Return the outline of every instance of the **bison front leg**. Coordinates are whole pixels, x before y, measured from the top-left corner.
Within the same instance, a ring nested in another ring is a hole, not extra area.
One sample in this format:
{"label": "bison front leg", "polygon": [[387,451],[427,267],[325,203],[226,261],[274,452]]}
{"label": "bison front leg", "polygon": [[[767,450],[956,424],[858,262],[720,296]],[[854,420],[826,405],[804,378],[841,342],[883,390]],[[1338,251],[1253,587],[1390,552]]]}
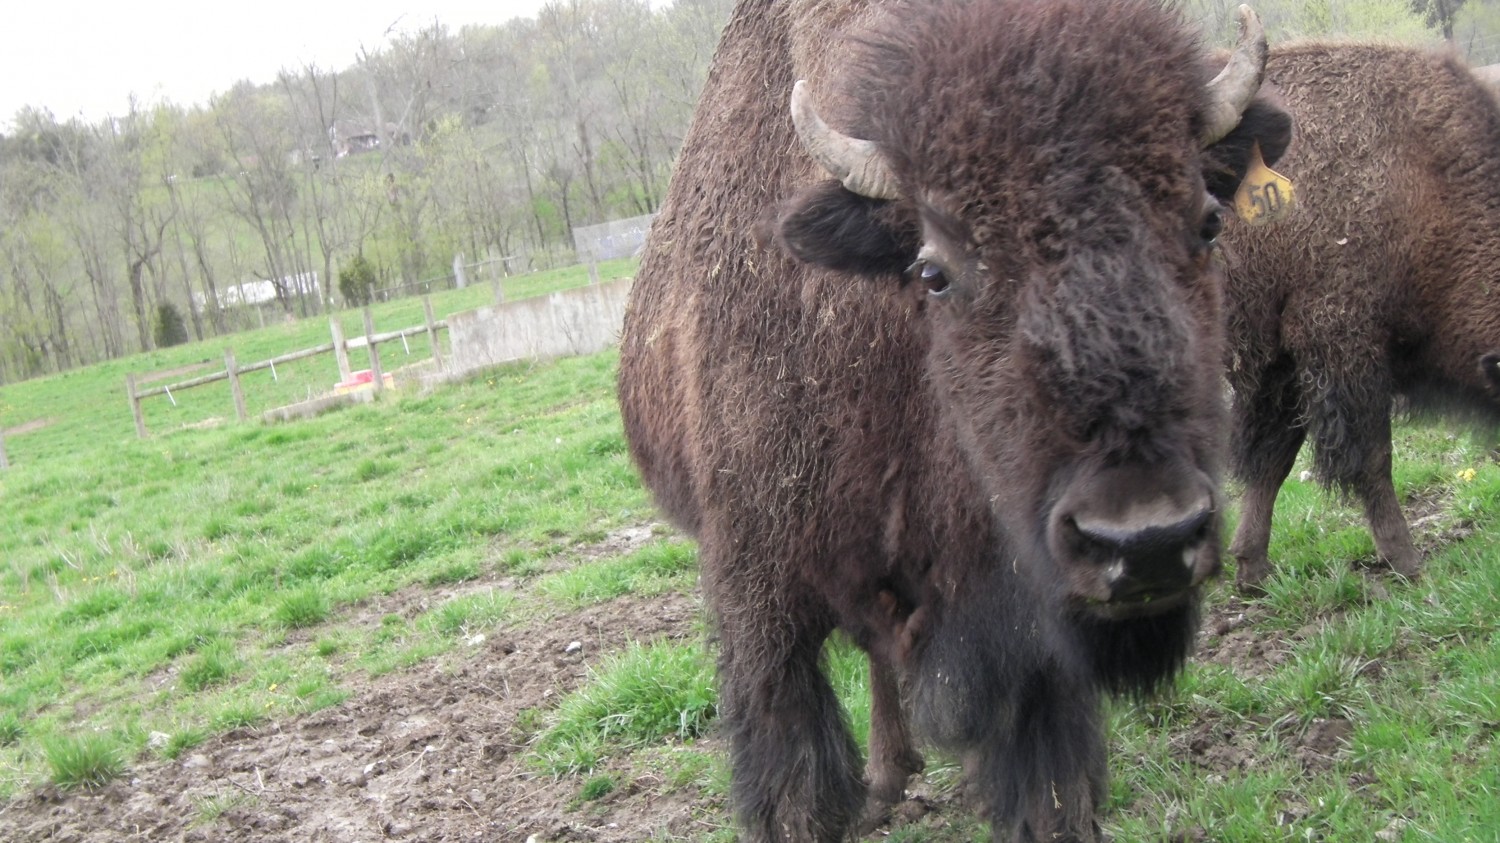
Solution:
{"label": "bison front leg", "polygon": [[1098,717],[1098,696],[1094,690],[1036,675],[1020,699],[1015,715],[991,745],[976,748],[968,765],[971,789],[986,803],[995,843],[1097,843],[1102,836],[1094,816],[1106,790],[1106,748]]}
{"label": "bison front leg", "polygon": [[756,612],[720,619],[720,652],[719,669],[721,720],[730,742],[733,804],[747,843],[840,843],[857,821],[865,794],[859,774],[859,750],[849,731],[834,693],[820,668],[820,651],[827,631],[795,625],[796,610],[789,613],[756,616]]}
{"label": "bison front leg", "polygon": [[920,772],[924,767],[923,759],[915,749],[910,730],[902,707],[899,684],[895,669],[882,657],[872,652],[869,657],[871,702],[871,716],[867,773],[869,793],[861,830],[868,833],[885,820],[891,807],[904,798],[906,785],[911,775]]}

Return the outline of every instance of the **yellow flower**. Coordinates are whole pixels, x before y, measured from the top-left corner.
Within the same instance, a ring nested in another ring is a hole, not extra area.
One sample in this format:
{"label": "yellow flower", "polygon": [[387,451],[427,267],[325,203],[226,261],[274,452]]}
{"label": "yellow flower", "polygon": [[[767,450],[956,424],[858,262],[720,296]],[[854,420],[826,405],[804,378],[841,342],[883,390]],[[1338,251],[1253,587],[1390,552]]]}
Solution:
{"label": "yellow flower", "polygon": [[272,683],[269,687],[269,692],[275,692],[280,684],[278,683]]}
{"label": "yellow flower", "polygon": [[1472,468],[1467,468],[1457,473],[1457,479],[1463,482],[1472,482],[1476,475],[1476,471]]}

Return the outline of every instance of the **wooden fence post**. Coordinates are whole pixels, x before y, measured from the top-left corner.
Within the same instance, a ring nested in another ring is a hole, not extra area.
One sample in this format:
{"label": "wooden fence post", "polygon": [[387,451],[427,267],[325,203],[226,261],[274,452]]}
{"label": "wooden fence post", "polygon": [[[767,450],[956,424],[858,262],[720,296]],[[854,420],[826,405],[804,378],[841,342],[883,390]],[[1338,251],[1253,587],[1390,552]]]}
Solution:
{"label": "wooden fence post", "polygon": [[0,470],[9,469],[9,463],[7,453],[5,447],[4,433],[3,426],[0,426]]}
{"label": "wooden fence post", "polygon": [[237,417],[240,422],[244,422],[247,416],[243,389],[239,379],[239,374],[232,348],[225,348],[225,361],[226,371],[231,388]]}
{"label": "wooden fence post", "polygon": [[504,296],[502,286],[502,280],[500,277],[496,277],[493,282],[494,290],[494,302],[496,305],[500,305],[504,303]]}
{"label": "wooden fence post", "polygon": [[376,393],[382,392],[384,388],[383,379],[383,373],[381,369],[377,344],[374,340],[373,320],[370,306],[366,305],[363,309],[363,320],[370,365],[373,387]]}
{"label": "wooden fence post", "polygon": [[430,296],[423,296],[423,305],[426,329],[432,351],[432,355],[440,372],[444,369],[444,361],[439,339],[435,326],[435,321]]}
{"label": "wooden fence post", "polygon": [[339,383],[347,383],[351,378],[351,370],[344,333],[340,319],[335,315],[330,317],[330,326],[336,359],[339,371]]}
{"label": "wooden fence post", "polygon": [[126,373],[126,385],[127,395],[130,403],[138,437],[142,439],[148,437],[139,398],[136,393],[134,373]]}

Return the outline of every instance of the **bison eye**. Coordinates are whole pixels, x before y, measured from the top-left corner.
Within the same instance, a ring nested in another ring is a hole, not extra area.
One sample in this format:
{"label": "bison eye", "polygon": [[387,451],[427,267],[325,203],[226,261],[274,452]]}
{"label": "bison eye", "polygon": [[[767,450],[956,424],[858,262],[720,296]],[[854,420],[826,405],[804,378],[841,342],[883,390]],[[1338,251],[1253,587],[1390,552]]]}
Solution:
{"label": "bison eye", "polygon": [[920,280],[931,296],[942,297],[948,293],[950,285],[948,277],[938,265],[928,260],[919,258],[909,269],[910,273]]}
{"label": "bison eye", "polygon": [[1221,208],[1211,207],[1205,214],[1201,222],[1200,237],[1205,244],[1213,244],[1223,230],[1223,220]]}

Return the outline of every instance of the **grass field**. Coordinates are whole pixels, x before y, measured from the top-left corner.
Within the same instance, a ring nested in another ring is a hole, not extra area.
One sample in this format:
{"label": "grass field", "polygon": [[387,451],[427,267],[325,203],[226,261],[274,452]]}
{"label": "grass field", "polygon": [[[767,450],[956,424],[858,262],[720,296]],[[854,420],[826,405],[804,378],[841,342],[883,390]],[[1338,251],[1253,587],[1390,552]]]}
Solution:
{"label": "grass field", "polygon": [[[162,397],[146,401],[151,438],[137,440],[123,388],[123,373],[186,369],[219,347],[196,343],[7,387],[0,394],[0,422],[13,429],[34,425],[5,439],[12,465],[0,482],[0,794],[32,779],[57,739],[83,729],[107,736],[126,756],[140,750],[152,730],[179,736],[172,752],[216,728],[323,705],[340,698],[332,659],[357,648],[365,670],[386,670],[442,647],[441,621],[429,635],[354,644],[334,630],[321,638],[310,657],[275,652],[289,630],[316,626],[338,607],[413,582],[460,581],[495,563],[520,570],[567,539],[584,540],[615,524],[646,519],[646,501],[623,454],[608,357],[566,362],[535,378],[525,369],[503,371],[426,396],[387,401],[281,427],[235,423],[227,385],[221,382],[181,393],[175,407]],[[327,389],[338,377],[330,355],[244,378],[251,413]],[[327,342],[327,322],[319,318],[226,338],[243,362]],[[577,268],[508,281],[510,300],[588,282]],[[403,300],[376,307],[378,325],[421,324],[421,301]],[[441,316],[492,301],[488,286],[433,297]],[[181,671],[181,699],[149,693],[152,675]],[[363,320],[356,311],[340,315],[351,334]],[[486,558],[500,536],[507,546],[503,559]],[[413,342],[412,357],[423,360],[430,350]]]}
{"label": "grass field", "polygon": [[[134,426],[125,389],[125,374],[135,373],[139,390],[167,385],[224,370],[224,349],[231,348],[240,367],[331,342],[329,317],[320,316],[122,358],[13,385],[0,386],[0,428],[6,432],[5,447],[12,463],[73,461],[96,444],[134,438]],[[339,378],[334,355],[328,353],[249,373],[242,378],[249,415],[330,391]],[[175,394],[176,404],[163,395],[142,400],[147,430],[157,433],[236,417],[228,382],[219,381]],[[587,284],[590,277],[580,266],[502,279],[503,298],[511,301]],[[495,303],[494,285],[487,283],[431,294],[435,319]],[[424,312],[421,298],[403,298],[372,306],[374,329],[380,332],[423,326]],[[383,370],[388,371],[432,356],[424,332],[417,332],[404,343],[397,340],[379,345]],[[363,337],[364,327],[360,309],[336,312],[347,338]],[[634,273],[634,259],[601,262],[598,273],[605,280]],[[352,369],[369,368],[363,348],[350,354]]]}
{"label": "grass field", "polygon": [[[556,560],[657,517],[629,462],[613,395],[615,353],[495,371],[424,395],[405,394],[284,426],[234,422],[226,387],[208,386],[148,408],[149,439],[135,439],[122,376],[222,359],[221,343],[159,352],[0,390],[0,424],[48,423],[6,438],[13,467],[0,475],[0,801],[47,783],[86,789],[153,758],[172,758],[230,729],[271,725],[342,702],[354,682],[426,664],[474,635],[628,594],[648,600],[696,588],[692,545],[665,532],[628,553]],[[1105,823],[1117,840],[1494,841],[1500,833],[1500,540],[1500,471],[1487,450],[1440,426],[1399,427],[1397,483],[1429,556],[1429,576],[1410,585],[1364,574],[1374,548],[1359,515],[1294,476],[1281,495],[1271,553],[1279,569],[1265,597],[1243,601],[1221,582],[1211,593],[1203,649],[1173,693],[1161,700],[1111,706],[1112,783]],[[525,716],[530,768],[575,787],[581,817],[639,766],[688,795],[723,796],[723,761],[682,756],[662,775],[663,751],[713,734],[712,652],[701,644],[637,644],[608,655],[576,692],[554,697]],[[519,584],[511,595],[488,591],[442,599],[417,614],[354,625],[351,608],[398,590],[449,594],[455,584],[502,576]],[[244,363],[327,341],[325,320],[232,337]],[[247,377],[252,413],[331,380],[331,357],[312,370]],[[978,820],[952,813],[891,831],[890,841],[987,840]],[[861,657],[836,645],[830,665],[859,733],[867,716]],[[376,309],[380,328],[421,323],[418,300]],[[954,768],[933,758],[928,779],[947,787]],[[488,301],[486,289],[472,303],[441,299],[441,315]],[[579,283],[578,275],[535,280],[539,287]],[[722,818],[702,839],[731,840]]]}

